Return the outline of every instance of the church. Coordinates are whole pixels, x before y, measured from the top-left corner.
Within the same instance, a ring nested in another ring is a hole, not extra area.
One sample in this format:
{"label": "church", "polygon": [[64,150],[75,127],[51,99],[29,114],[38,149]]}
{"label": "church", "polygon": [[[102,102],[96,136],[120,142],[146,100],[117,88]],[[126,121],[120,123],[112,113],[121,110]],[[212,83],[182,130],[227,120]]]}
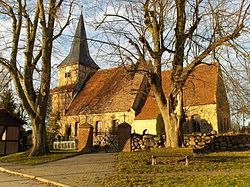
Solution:
{"label": "church", "polygon": [[[137,133],[141,134],[145,131],[150,134],[156,134],[156,127],[157,117],[160,113],[149,86],[145,73],[140,72],[132,73],[129,70],[130,66],[123,66],[106,69],[100,69],[91,57],[88,46],[83,17],[82,14],[79,19],[75,34],[70,51],[67,57],[60,63],[59,68],[58,86],[51,90],[52,108],[52,114],[59,113],[60,115],[59,123],[61,127],[61,134],[68,132],[71,137],[77,137],[80,124],[87,123],[93,126],[95,136],[104,132],[115,133],[117,129],[118,124],[125,122],[131,125],[131,133]],[[184,133],[201,132],[208,132],[215,129],[218,133],[227,132],[230,128],[230,112],[224,83],[219,63],[214,63],[210,64],[201,64],[191,73],[186,82],[184,88],[184,108],[187,118],[184,127]],[[166,96],[169,90],[171,71],[162,71],[163,87]]]}

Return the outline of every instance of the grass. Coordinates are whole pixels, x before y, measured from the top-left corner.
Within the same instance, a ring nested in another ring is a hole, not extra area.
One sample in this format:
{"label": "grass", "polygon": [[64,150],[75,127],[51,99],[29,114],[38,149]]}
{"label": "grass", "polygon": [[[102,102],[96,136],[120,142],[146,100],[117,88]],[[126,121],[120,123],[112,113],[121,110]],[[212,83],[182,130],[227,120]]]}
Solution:
{"label": "grass", "polygon": [[245,187],[249,187],[250,183],[249,180],[250,174],[246,174],[242,175],[222,175],[200,176],[161,176],[163,177],[156,176],[148,177],[140,176],[142,177],[120,176],[115,176],[111,177],[107,180],[104,183],[105,186],[118,186],[122,187],[143,186],[151,186],[149,187],[156,186],[166,186],[173,187],[171,186],[182,187],[209,187],[236,186]]}
{"label": "grass", "polygon": [[[118,172],[116,175],[106,178],[103,183],[104,186],[250,186],[250,151],[236,152],[221,152],[205,154],[193,154],[192,149],[155,149],[148,152],[119,153],[117,167]],[[185,155],[193,155],[190,160],[189,165],[185,167]],[[157,159],[157,165],[153,166],[151,164],[151,155],[155,155]]]}
{"label": "grass", "polygon": [[54,161],[63,159],[78,155],[79,153],[75,151],[52,151],[51,154],[45,155],[43,156],[29,157],[26,152],[21,152],[12,154],[5,156],[0,157],[0,162],[11,163],[25,165],[36,165]]}

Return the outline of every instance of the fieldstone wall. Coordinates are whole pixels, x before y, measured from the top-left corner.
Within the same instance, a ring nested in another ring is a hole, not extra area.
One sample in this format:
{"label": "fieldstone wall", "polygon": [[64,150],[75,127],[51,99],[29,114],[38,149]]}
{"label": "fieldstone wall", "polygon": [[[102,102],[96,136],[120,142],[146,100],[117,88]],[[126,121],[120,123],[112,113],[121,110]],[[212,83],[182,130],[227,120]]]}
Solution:
{"label": "fieldstone wall", "polygon": [[250,135],[244,134],[226,134],[222,135],[210,134],[203,133],[205,134],[197,134],[193,135],[185,136],[184,141],[185,146],[190,148],[197,149],[201,149],[213,151],[220,151],[245,150],[250,149]]}
{"label": "fieldstone wall", "polygon": [[[186,135],[184,137],[184,145],[187,147],[195,149],[214,151],[223,151],[244,150],[249,150],[250,148],[250,135],[246,134],[220,134],[220,135],[208,133],[196,133],[198,134]],[[165,139],[156,135],[145,134],[145,135],[136,134],[132,134],[132,151],[140,151],[147,150],[153,148],[159,148],[164,147],[164,145]]]}
{"label": "fieldstone wall", "polygon": [[132,151],[138,151],[147,150],[153,148],[159,148],[164,147],[164,140],[163,138],[156,135],[145,134],[145,135],[136,134],[132,134]]}

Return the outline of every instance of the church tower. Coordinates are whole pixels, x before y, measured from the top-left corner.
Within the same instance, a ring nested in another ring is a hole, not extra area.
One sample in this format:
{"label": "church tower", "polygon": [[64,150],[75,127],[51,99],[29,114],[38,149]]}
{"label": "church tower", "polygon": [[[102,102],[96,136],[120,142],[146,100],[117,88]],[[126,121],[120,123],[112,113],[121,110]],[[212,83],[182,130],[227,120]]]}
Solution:
{"label": "church tower", "polygon": [[81,13],[78,23],[69,54],[60,64],[58,67],[59,69],[59,74],[58,87],[54,88],[51,92],[52,100],[52,113],[60,112],[61,115],[64,115],[65,111],[73,98],[73,94],[78,91],[84,83],[88,78],[90,76],[97,71],[99,67],[93,60],[90,55],[87,40],[86,32],[84,24],[83,16]]}
{"label": "church tower", "polygon": [[89,53],[89,51],[86,34],[83,17],[81,13],[78,23],[75,35],[72,44],[70,51],[68,55],[62,62],[59,66],[59,87],[62,86],[73,84],[75,84],[84,80],[87,74],[97,71],[100,67],[94,62]]}

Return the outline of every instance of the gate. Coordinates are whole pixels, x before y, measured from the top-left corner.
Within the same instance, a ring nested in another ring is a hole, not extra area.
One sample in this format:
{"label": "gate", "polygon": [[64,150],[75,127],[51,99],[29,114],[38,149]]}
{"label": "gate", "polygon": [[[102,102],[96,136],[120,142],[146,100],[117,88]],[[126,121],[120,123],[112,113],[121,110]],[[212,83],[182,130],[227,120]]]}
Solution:
{"label": "gate", "polygon": [[116,132],[96,132],[93,136],[93,143],[94,151],[97,152],[104,152],[102,151],[109,152],[118,152],[119,150],[118,137],[118,133]]}

